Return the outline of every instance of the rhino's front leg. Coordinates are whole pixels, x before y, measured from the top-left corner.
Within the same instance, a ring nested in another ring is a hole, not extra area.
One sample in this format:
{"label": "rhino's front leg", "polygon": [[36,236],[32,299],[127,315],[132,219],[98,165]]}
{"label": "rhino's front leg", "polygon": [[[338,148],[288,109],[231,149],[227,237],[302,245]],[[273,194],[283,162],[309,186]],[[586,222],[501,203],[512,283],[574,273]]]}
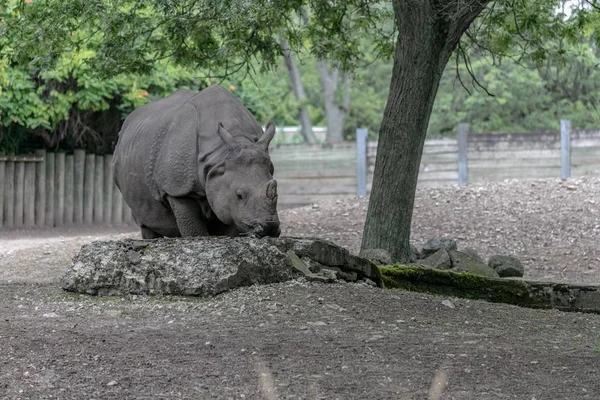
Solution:
{"label": "rhino's front leg", "polygon": [[186,197],[175,197],[167,196],[168,201],[173,212],[180,232],[182,237],[197,236],[208,236],[208,232],[206,224],[206,218],[197,200]]}

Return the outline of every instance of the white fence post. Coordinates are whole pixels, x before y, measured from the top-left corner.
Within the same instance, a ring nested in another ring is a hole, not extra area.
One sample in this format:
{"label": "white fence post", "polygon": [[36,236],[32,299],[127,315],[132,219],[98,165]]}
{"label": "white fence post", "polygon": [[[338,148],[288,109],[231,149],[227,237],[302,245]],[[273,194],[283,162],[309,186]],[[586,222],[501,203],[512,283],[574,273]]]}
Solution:
{"label": "white fence post", "polygon": [[360,128],[356,130],[356,138],[357,160],[356,164],[357,184],[357,197],[365,197],[366,195],[367,162],[367,144],[368,130],[365,128]]}
{"label": "white fence post", "polygon": [[469,130],[469,123],[459,123],[458,126],[458,161],[459,185],[466,185],[468,181],[468,166],[467,151],[468,145],[467,145]]}
{"label": "white fence post", "polygon": [[561,145],[561,179],[564,180],[570,178],[571,172],[571,144],[570,137],[571,125],[571,121],[567,120],[561,120],[560,123]]}

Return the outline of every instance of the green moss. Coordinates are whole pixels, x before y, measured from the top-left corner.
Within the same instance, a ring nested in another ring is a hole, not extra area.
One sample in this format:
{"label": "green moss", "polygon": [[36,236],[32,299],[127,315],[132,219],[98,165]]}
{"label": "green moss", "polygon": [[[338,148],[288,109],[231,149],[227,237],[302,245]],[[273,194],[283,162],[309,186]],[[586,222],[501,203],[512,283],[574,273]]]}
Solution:
{"label": "green moss", "polygon": [[525,282],[517,280],[493,279],[467,273],[433,269],[415,266],[409,266],[396,264],[392,265],[379,267],[386,288],[430,293],[472,299],[486,300],[492,302],[503,303],[538,308],[553,308],[549,297],[541,291],[537,291]]}

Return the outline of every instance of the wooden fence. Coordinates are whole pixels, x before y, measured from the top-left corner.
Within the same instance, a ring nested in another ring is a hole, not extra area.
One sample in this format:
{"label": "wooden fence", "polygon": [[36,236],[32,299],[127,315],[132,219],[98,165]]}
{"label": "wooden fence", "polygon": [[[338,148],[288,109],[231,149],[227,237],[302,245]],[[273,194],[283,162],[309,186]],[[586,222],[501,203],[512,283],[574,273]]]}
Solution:
{"label": "wooden fence", "polygon": [[[473,183],[511,179],[527,179],[560,178],[591,176],[600,176],[600,130],[563,130],[562,134],[558,132],[512,133],[493,133],[468,135],[466,156],[468,177],[464,183]],[[561,146],[561,137],[567,139]]]}
{"label": "wooden fence", "polygon": [[[3,228],[50,227],[77,224],[104,224],[119,225],[132,223],[131,212],[112,180],[112,155],[96,156],[77,149],[74,154],[38,152],[30,156],[0,156],[0,219]],[[568,121],[563,121],[560,132],[468,134],[468,125],[460,124],[458,138],[426,139],[420,167],[418,187],[427,187],[513,179],[566,178],[573,176],[600,176],[600,130],[571,130]],[[272,145],[270,152],[279,186],[279,204],[281,209],[368,194],[371,187],[378,142],[366,140],[366,130],[358,130],[358,142],[346,142],[334,145],[318,144]]]}
{"label": "wooden fence", "polygon": [[0,196],[0,220],[3,228],[58,227],[66,225],[96,224],[119,225],[132,223],[131,210],[122,199],[122,195],[113,182],[112,173],[112,155],[101,155],[87,154],[82,150],[75,150],[73,155],[62,152],[48,153],[42,150],[33,155],[24,156],[0,155],[0,186],[3,190]]}
{"label": "wooden fence", "polygon": [[[587,176],[600,176],[600,130],[571,130],[569,121],[561,121],[561,132],[505,133],[501,132],[469,134],[468,124],[460,124],[459,135],[453,138],[427,139],[425,143],[419,171],[417,187],[432,187],[513,179],[563,178]],[[352,197],[370,192],[377,150],[377,141],[368,141],[364,147],[361,141],[366,140],[366,135],[357,130],[358,146],[351,142],[333,145],[282,145],[270,150],[280,187],[280,203],[282,208],[310,204],[315,202]],[[366,158],[365,168],[359,161]]]}

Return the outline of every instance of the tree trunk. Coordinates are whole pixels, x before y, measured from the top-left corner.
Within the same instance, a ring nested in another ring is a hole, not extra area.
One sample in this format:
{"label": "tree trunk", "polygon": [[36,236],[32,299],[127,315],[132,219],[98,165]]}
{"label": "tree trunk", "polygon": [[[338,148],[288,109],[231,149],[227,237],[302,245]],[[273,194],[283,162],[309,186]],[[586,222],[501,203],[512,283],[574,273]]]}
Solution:
{"label": "tree trunk", "polygon": [[340,71],[336,67],[330,70],[324,61],[318,59],[317,66],[319,73],[324,96],[324,105],[327,123],[327,128],[326,143],[333,143],[343,141],[343,130],[344,124],[350,105],[350,80],[348,74],[344,73],[341,79],[343,94],[342,104],[336,103],[336,92],[338,89]]}
{"label": "tree trunk", "polygon": [[286,66],[289,72],[292,89],[299,104],[298,115],[301,127],[301,134],[306,143],[316,143],[317,141],[312,128],[312,124],[306,105],[306,95],[303,84],[301,80],[300,72],[289,48],[289,43],[280,34],[280,42],[282,49]]}
{"label": "tree trunk", "polygon": [[[394,261],[405,262],[410,261],[410,236],[414,201],[421,158],[429,120],[442,72],[462,34],[473,20],[483,9],[487,1],[475,0],[471,2],[445,2],[398,0],[394,0],[394,7],[399,35],[396,45],[391,85],[379,135],[378,149],[372,187],[362,243],[362,249],[382,248],[389,251]],[[435,7],[446,7],[442,11]]]}

